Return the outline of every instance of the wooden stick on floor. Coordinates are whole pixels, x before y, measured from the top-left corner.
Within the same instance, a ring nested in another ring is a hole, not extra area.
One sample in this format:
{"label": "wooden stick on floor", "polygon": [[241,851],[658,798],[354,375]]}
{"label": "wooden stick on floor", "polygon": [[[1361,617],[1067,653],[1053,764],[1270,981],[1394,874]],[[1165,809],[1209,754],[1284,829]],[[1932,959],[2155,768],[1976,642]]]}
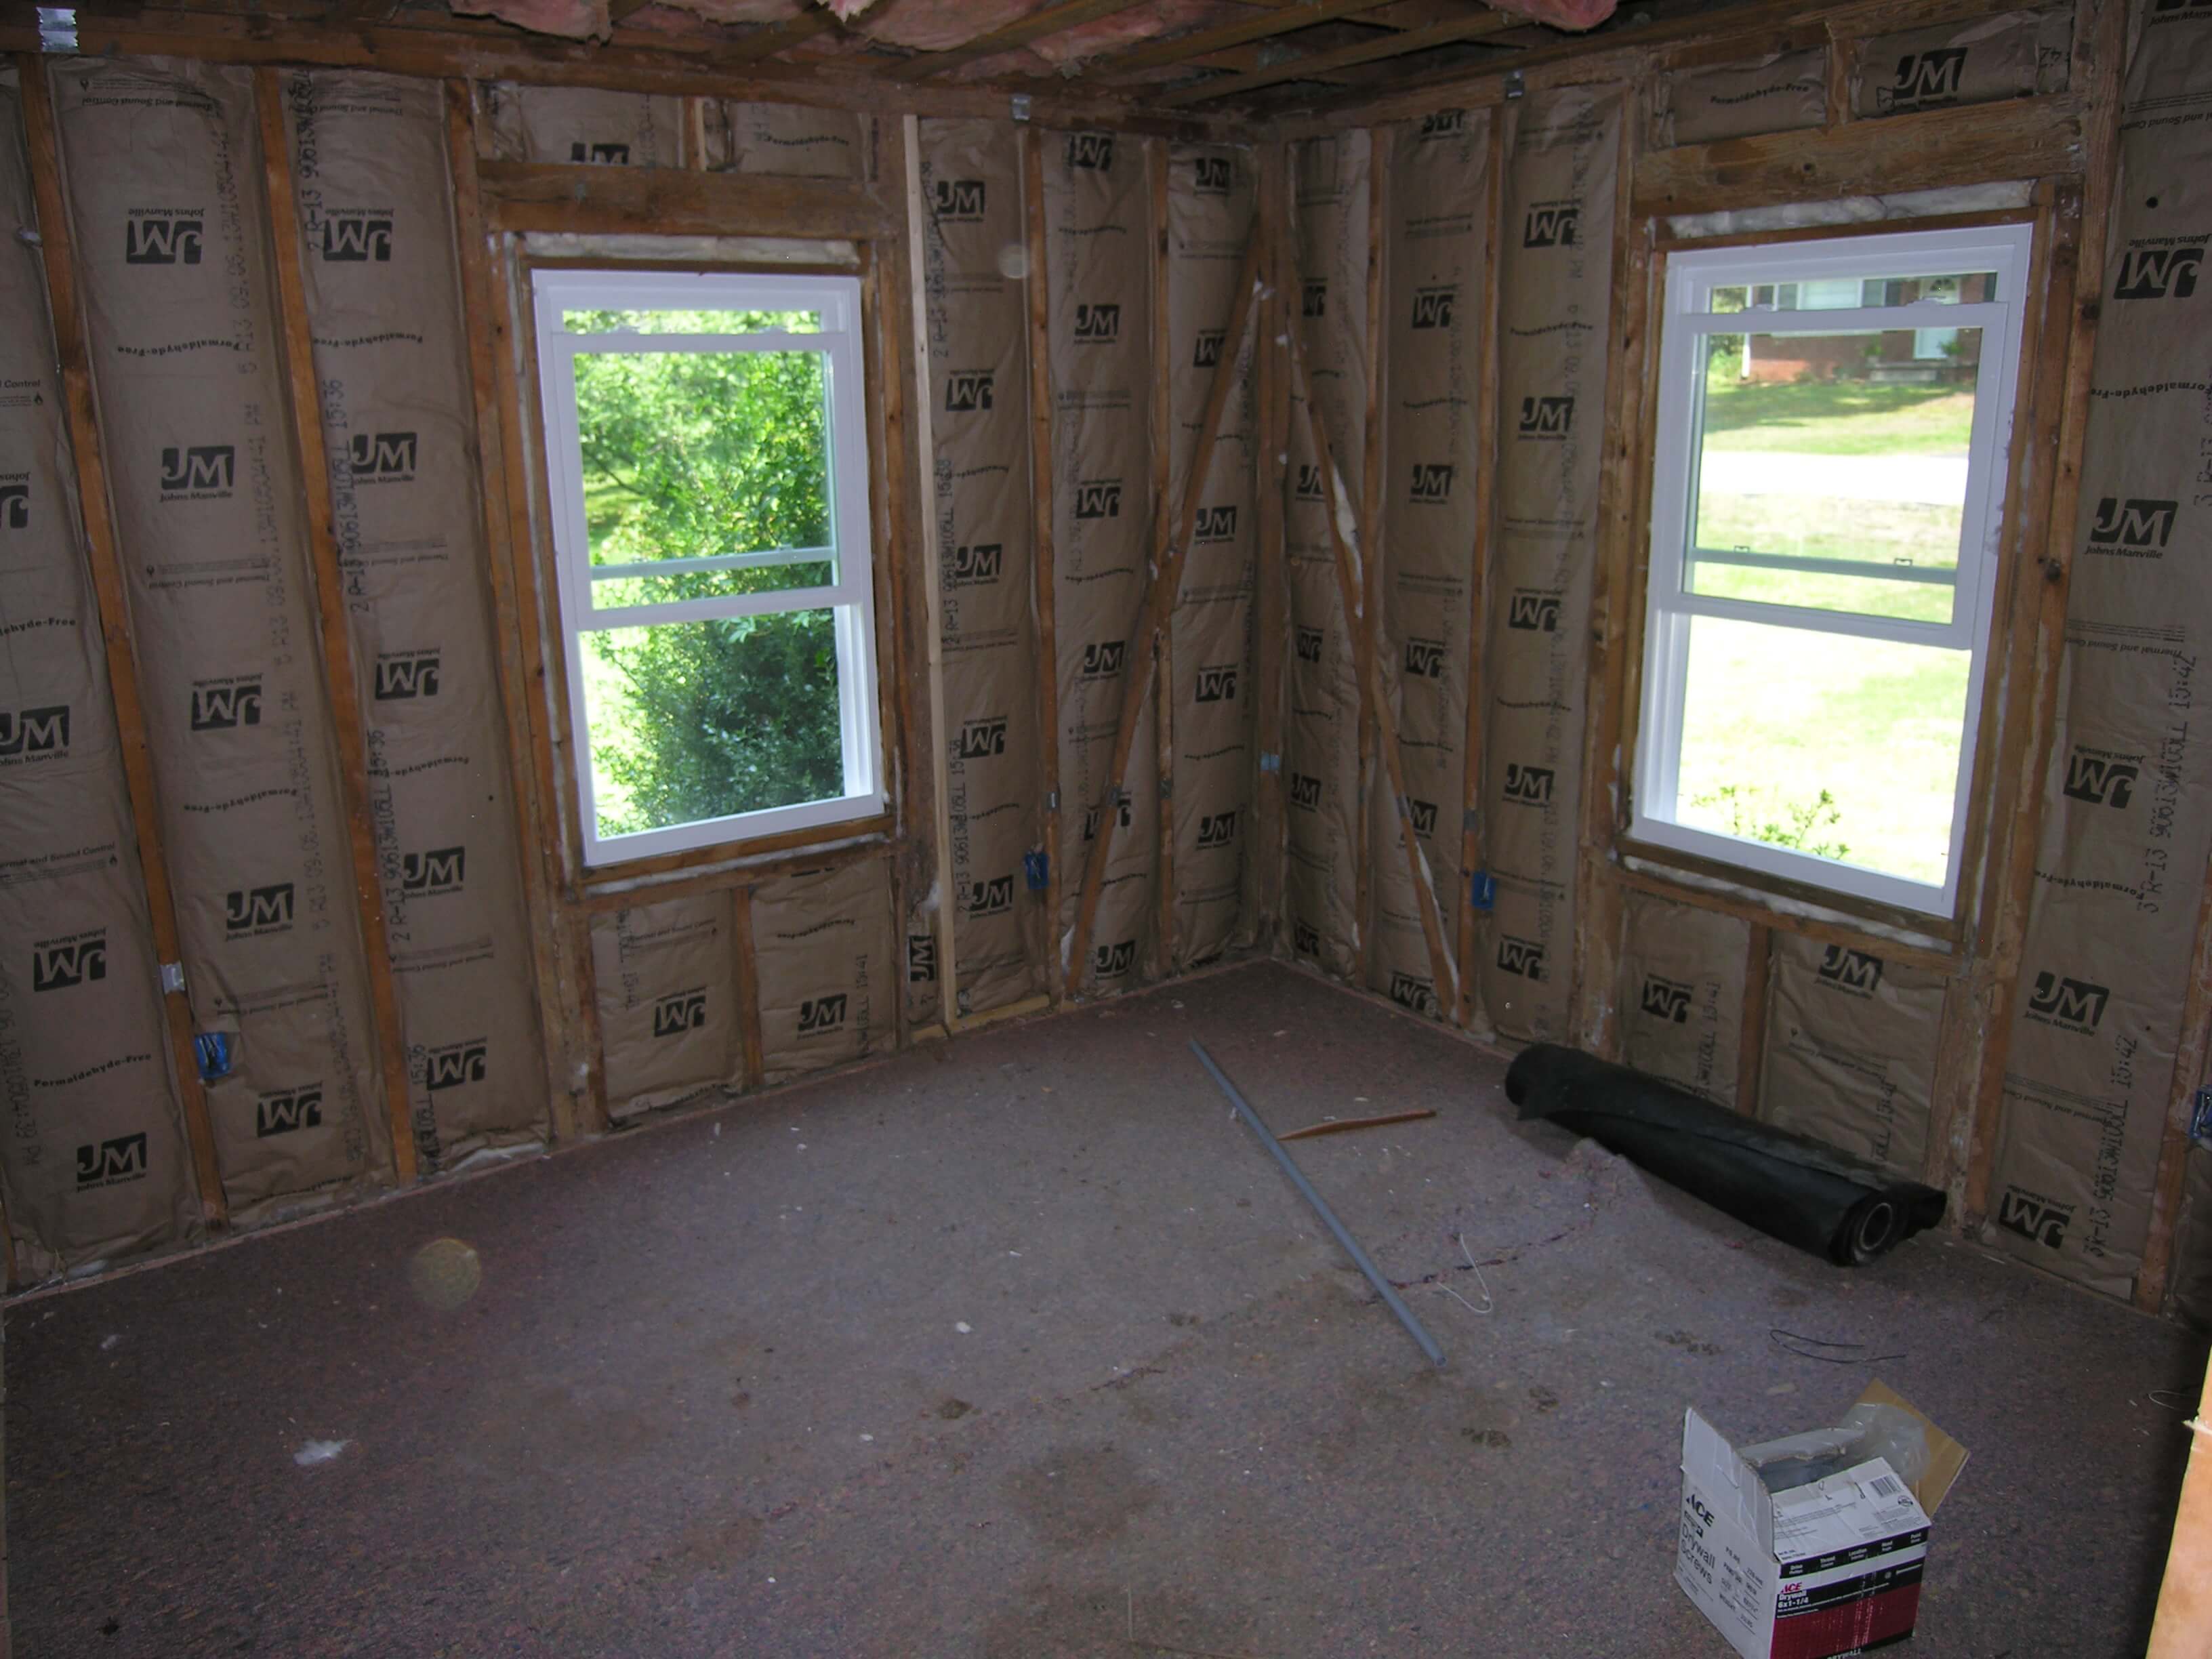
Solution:
{"label": "wooden stick on floor", "polygon": [[1434,1109],[1419,1109],[1352,1119],[1326,1121],[1279,1135],[1277,1139],[1285,1141],[1310,1139],[1432,1118],[1438,1115]]}

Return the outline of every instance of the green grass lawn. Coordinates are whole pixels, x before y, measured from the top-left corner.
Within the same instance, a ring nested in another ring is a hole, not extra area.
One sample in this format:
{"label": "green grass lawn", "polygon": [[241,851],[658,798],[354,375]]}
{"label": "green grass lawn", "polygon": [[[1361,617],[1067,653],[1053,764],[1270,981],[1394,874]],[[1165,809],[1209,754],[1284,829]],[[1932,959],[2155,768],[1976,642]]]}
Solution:
{"label": "green grass lawn", "polygon": [[[1936,884],[1944,879],[1966,684],[1966,653],[1702,617],[1693,623],[1678,808],[1682,822],[1693,827],[1769,840],[1760,829],[1813,816],[1813,826],[1798,844],[1895,875]],[[1824,790],[1833,803],[1826,812],[1816,806]]]}
{"label": "green grass lawn", "polygon": [[[1697,541],[1703,547],[1862,562],[1876,567],[1904,562],[1919,568],[1955,572],[1961,521],[1960,509],[1929,503],[1873,501],[1791,495],[1736,495],[1707,490],[1700,501]],[[1941,623],[1950,619],[1954,590],[1947,584],[1902,581],[1705,562],[1695,567],[1695,591],[1710,595]]]}
{"label": "green grass lawn", "polygon": [[1874,384],[1859,381],[1826,381],[1801,384],[1743,383],[1724,372],[1708,378],[1705,421],[1706,445],[1712,449],[1848,455],[1964,453],[1969,444],[1974,404],[1972,387]]}

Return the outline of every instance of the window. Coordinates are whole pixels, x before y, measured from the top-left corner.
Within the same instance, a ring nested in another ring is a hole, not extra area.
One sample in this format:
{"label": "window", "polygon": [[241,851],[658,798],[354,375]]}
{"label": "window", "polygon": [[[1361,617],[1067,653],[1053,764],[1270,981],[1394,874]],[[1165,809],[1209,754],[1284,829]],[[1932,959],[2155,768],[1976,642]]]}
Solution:
{"label": "window", "polygon": [[1669,259],[1662,340],[1642,707],[1632,835],[1644,842],[1931,914],[1950,914],[1955,900],[2012,415],[2029,242],[2027,227],[1854,237],[1680,253]]}
{"label": "window", "polygon": [[558,560],[586,862],[597,864],[865,817],[881,810],[859,286],[855,278],[539,270],[533,278],[554,542]]}

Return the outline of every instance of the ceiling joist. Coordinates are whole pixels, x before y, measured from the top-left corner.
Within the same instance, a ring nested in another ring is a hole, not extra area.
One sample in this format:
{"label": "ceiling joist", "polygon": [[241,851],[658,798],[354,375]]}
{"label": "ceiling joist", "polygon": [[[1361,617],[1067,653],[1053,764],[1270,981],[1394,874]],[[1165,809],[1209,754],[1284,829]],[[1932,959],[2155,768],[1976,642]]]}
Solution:
{"label": "ceiling joist", "polygon": [[[1189,69],[1218,70],[1225,73],[1238,73],[1269,67],[1275,61],[1255,44],[1224,49],[1187,60]],[[1338,71],[1317,71],[1315,78],[1339,86],[1353,87],[1366,83],[1354,76]]]}
{"label": "ceiling joist", "polygon": [[1177,64],[1220,50],[1244,45],[1322,23],[1376,10],[1382,0],[1306,0],[1302,3],[1284,6],[1261,16],[1245,21],[1190,33],[1151,46],[1099,58],[1086,71],[1086,76],[1116,83],[1146,70]]}
{"label": "ceiling joist", "polygon": [[969,63],[1018,48],[1032,41],[1134,8],[1147,0],[1062,0],[956,48],[919,54],[889,72],[889,78],[902,81],[920,80],[950,72]]}
{"label": "ceiling joist", "polygon": [[[1452,100],[1457,88],[1472,78],[1494,76],[1516,70],[1534,71],[1612,54],[1659,51],[1703,38],[1745,40],[1748,53],[1762,49],[1748,45],[1768,31],[1803,20],[1802,0],[1723,0],[1722,4],[1668,5],[1663,15],[1642,21],[1619,13],[1608,23],[1582,35],[1559,35],[1553,44],[1534,46],[1479,66],[1460,65],[1413,72],[1382,94],[1371,90],[1316,94],[1306,110],[1326,127],[1412,118]],[[1840,15],[1868,9],[1857,5],[1827,13],[1832,25]],[[1658,6],[1645,6],[1644,12],[1660,11]]]}
{"label": "ceiling joist", "polygon": [[[842,27],[827,4],[816,1],[773,23],[704,25],[665,33],[636,21],[662,0],[609,0],[611,41],[562,39],[496,17],[451,15],[437,0],[165,0],[134,8],[131,0],[105,0],[87,9],[79,29],[87,52],[135,51],[253,63],[368,64],[403,72],[736,96],[837,107],[950,114],[1003,114],[1008,95],[1029,96],[1041,121],[1200,137],[1239,133],[1251,125],[1399,119],[1500,73],[1589,58],[1596,64],[1673,41],[1735,40],[1766,19],[1803,20],[1802,4],[1786,0],[1650,0],[1583,34],[1563,33],[1472,0],[1243,0],[1240,21],[1103,49],[1049,74],[1022,48],[1062,58],[1089,41],[1069,33],[1127,12],[1137,15],[1109,29],[1122,39],[1159,25],[1140,0],[1048,0],[1025,16],[945,50],[915,52],[890,40],[850,35],[851,52],[793,52]],[[1912,0],[1846,0],[1825,20],[1885,18]],[[980,61],[1019,53],[1003,72],[971,79],[957,72]],[[0,22],[0,46],[35,50],[31,31]],[[1946,9],[1999,6],[2011,0],[1946,0]],[[877,0],[875,19],[894,11],[902,0]]]}
{"label": "ceiling joist", "polygon": [[1286,81],[1310,78],[1315,72],[1337,70],[1470,40],[1516,27],[1520,20],[1504,14],[1487,12],[1476,17],[1440,24],[1377,40],[1290,59],[1269,68],[1211,80],[1162,96],[1153,101],[1164,107],[1178,108],[1261,88]]}
{"label": "ceiling joist", "polygon": [[718,63],[742,64],[762,61],[836,27],[836,18],[825,8],[816,7],[781,23],[768,25],[716,54]]}

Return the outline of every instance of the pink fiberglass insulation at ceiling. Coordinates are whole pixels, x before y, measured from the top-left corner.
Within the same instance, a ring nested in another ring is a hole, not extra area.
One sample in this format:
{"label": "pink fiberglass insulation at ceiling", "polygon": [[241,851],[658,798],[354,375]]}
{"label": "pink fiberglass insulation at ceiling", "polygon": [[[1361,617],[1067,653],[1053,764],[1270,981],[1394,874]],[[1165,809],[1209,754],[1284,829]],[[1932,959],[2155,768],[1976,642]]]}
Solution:
{"label": "pink fiberglass insulation at ceiling", "polygon": [[[856,50],[865,42],[878,42],[917,52],[951,51],[1015,22],[1061,0],[659,0],[625,20],[627,25],[672,34],[686,33],[690,18],[714,24],[753,24],[787,21],[821,3],[847,24],[847,29],[806,42],[809,55]],[[970,76],[1062,69],[1145,40],[1251,16],[1250,8],[1218,0],[1154,0],[1047,35],[969,67]],[[530,31],[574,39],[605,38],[612,31],[607,0],[450,0],[454,13],[491,15]],[[1611,16],[1618,0],[1497,0],[1496,9],[1565,29],[1585,31]]]}
{"label": "pink fiberglass insulation at ceiling", "polygon": [[458,15],[481,15],[493,16],[526,30],[574,39],[604,38],[611,32],[606,0],[451,0],[451,9]]}
{"label": "pink fiberglass insulation at ceiling", "polygon": [[[1053,0],[838,0],[828,9],[842,20],[854,34],[919,51],[945,51],[1022,18]],[[492,15],[526,29],[576,39],[603,38],[610,32],[607,0],[450,0],[454,11]],[[787,21],[816,8],[816,0],[658,0],[624,22],[674,34],[684,31],[678,15],[686,14],[712,23],[768,23]]]}
{"label": "pink fiberglass insulation at ceiling", "polygon": [[1561,29],[1577,32],[1588,30],[1609,19],[1617,9],[1618,0],[1491,0],[1494,9],[1511,13]]}

